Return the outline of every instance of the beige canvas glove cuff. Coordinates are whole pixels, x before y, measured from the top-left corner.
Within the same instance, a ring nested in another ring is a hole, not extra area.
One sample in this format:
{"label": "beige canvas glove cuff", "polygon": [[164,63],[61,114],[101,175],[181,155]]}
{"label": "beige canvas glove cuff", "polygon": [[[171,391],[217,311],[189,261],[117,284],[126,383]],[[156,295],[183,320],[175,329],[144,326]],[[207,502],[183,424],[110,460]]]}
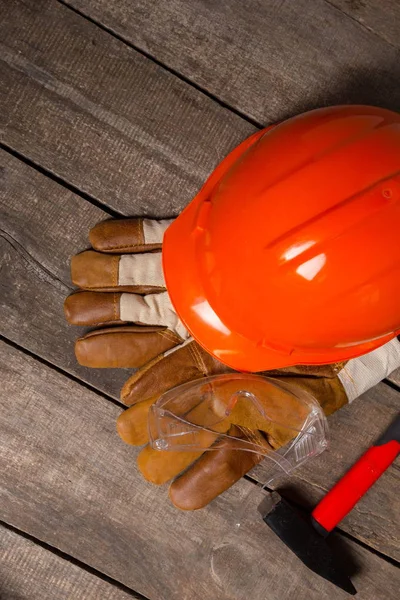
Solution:
{"label": "beige canvas glove cuff", "polygon": [[400,340],[394,339],[377,349],[360,357],[348,361],[338,374],[338,376],[345,390],[349,403],[361,395],[374,386],[380,381],[391,374],[395,369],[400,367]]}

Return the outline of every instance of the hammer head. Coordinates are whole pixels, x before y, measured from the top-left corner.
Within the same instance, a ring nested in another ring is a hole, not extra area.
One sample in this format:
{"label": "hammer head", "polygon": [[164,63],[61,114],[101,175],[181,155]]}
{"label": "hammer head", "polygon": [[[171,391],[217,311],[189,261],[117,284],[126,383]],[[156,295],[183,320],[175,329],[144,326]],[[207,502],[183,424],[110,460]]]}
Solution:
{"label": "hammer head", "polygon": [[297,556],[310,569],[350,594],[356,594],[356,590],[350,579],[343,571],[337,563],[333,554],[325,539],[315,530],[310,520],[306,520],[302,515],[291,506],[276,492],[271,492],[258,507],[264,521]]}

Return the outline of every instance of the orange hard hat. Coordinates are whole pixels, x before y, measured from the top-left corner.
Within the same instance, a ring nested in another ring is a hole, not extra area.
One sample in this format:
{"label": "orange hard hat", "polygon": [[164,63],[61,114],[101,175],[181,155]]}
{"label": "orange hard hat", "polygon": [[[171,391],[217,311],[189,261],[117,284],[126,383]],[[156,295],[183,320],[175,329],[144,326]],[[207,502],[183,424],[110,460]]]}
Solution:
{"label": "orange hard hat", "polygon": [[387,110],[365,106],[340,106],[315,110],[258,132],[238,146],[216,169],[196,197],[166,231],[163,248],[164,272],[169,293],[176,311],[192,335],[207,351],[232,368],[245,371],[259,371],[297,364],[323,364],[346,360],[365,353],[387,342],[400,332],[400,115]]}

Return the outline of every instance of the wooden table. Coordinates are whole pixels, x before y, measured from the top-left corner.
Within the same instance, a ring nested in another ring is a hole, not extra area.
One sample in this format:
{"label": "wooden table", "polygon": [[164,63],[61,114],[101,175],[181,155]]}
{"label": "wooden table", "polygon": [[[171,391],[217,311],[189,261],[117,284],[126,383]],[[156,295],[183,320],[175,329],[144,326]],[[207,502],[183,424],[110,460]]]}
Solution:
{"label": "wooden table", "polygon": [[[135,598],[157,600],[267,600],[345,598],[345,594],[307,570],[265,526],[242,537],[235,556],[223,552],[233,506],[253,484],[244,480],[205,509],[194,513],[180,513],[169,504],[165,488],[155,488],[141,480],[135,466],[135,450],[123,444],[115,433],[115,419],[123,408],[117,398],[128,372],[92,370],[77,366],[72,348],[77,331],[64,323],[62,302],[70,290],[69,257],[88,245],[88,228],[110,215],[172,216],[178,214],[221,158],[240,141],[260,127],[312,107],[335,103],[367,103],[400,109],[400,3],[396,0],[169,0],[0,0],[1,88],[0,111],[2,126],[0,174],[1,198],[1,403],[0,596],[2,600],[98,600]],[[333,538],[353,569],[353,580],[362,599],[385,600],[399,597],[399,465],[395,463],[345,520]],[[322,496],[384,428],[398,411],[400,374],[396,373],[331,418],[331,450],[298,472],[286,485],[286,493],[308,508]],[[211,561],[208,549],[211,538],[221,545],[216,559]],[[253,476],[263,480],[260,468]]]}

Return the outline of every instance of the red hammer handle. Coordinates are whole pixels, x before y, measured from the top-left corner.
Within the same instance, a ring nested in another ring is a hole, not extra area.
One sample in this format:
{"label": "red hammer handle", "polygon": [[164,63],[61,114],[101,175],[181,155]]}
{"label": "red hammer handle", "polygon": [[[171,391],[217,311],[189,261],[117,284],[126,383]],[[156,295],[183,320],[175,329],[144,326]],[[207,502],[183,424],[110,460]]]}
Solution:
{"label": "red hammer handle", "polygon": [[376,444],[366,451],[353,467],[345,474],[316,507],[312,513],[314,524],[320,533],[327,534],[349,513],[354,506],[397,457],[400,451],[400,414],[395,421],[387,430]]}

